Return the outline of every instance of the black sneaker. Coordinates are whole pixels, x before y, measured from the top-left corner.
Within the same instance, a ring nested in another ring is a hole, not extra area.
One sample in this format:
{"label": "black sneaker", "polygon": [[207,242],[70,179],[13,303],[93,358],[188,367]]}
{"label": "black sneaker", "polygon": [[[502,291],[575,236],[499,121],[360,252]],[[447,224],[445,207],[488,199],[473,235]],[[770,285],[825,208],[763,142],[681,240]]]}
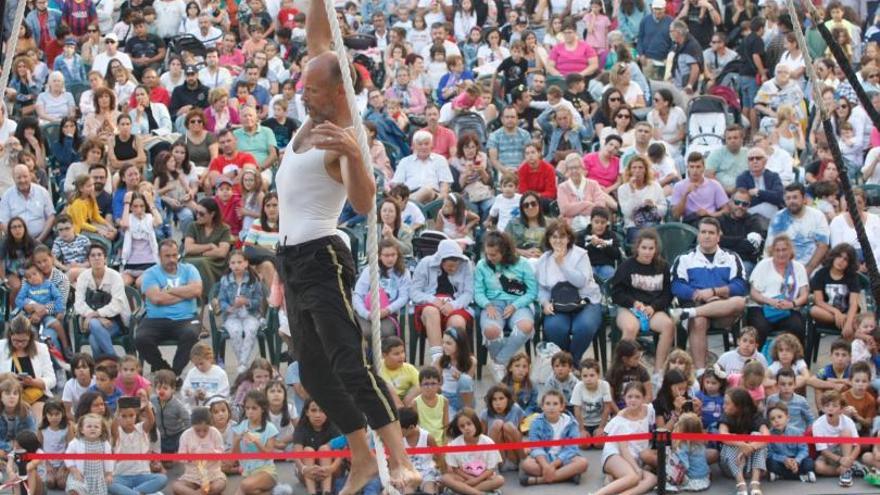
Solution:
{"label": "black sneaker", "polygon": [[852,475],[859,478],[864,478],[868,471],[867,467],[860,462],[855,460],[851,469]]}

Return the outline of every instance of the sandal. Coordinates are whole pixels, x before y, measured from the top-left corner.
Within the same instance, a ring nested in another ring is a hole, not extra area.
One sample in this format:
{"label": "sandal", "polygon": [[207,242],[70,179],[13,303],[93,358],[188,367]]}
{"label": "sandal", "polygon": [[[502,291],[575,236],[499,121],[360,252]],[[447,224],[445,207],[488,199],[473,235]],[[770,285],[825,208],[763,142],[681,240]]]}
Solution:
{"label": "sandal", "polygon": [[747,489],[746,488],[747,486],[745,482],[741,482],[736,484],[736,495],[749,495],[749,493]]}
{"label": "sandal", "polygon": [[750,495],[763,495],[763,493],[761,489],[760,481],[752,481],[750,484]]}

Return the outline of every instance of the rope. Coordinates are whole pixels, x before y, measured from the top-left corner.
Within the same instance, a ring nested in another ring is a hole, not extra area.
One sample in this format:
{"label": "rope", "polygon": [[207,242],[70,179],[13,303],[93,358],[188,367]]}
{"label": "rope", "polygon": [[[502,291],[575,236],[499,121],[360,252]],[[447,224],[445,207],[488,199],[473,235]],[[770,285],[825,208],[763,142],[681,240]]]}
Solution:
{"label": "rope", "polygon": [[[358,111],[350,68],[342,34],[336,14],[333,0],[324,0],[325,13],[329,23],[334,46],[341,72],[347,103],[364,165],[371,176],[373,169],[367,135]],[[370,294],[371,346],[373,350],[374,368],[378,372],[381,360],[381,330],[379,286],[378,251],[378,229],[375,201],[367,215],[368,232],[366,249],[370,274]],[[380,480],[386,492],[392,495],[399,495],[397,491],[390,482],[390,474],[381,438],[374,430],[372,436],[374,443]]]}
{"label": "rope", "polygon": [[25,13],[26,1],[19,0],[17,4],[12,30],[7,41],[6,51],[2,68],[2,74],[0,74],[0,88],[7,88],[14,58],[17,49],[19,34],[23,24]]}
{"label": "rope", "polygon": [[[835,137],[830,115],[824,105],[821,95],[820,81],[815,71],[798,16],[792,14],[793,31],[804,58],[806,74],[811,82],[813,99],[818,108],[826,138],[835,163],[841,172],[839,177],[846,201],[848,210],[860,245],[862,249],[864,259],[870,275],[872,291],[876,301],[880,292],[880,281],[878,281],[878,270],[876,262],[853,192],[847,171],[847,167],[841,153],[838,141]],[[787,0],[789,12],[798,12],[795,7],[794,0]],[[850,66],[846,65],[843,70],[856,79]],[[857,80],[852,86],[865,95]]]}

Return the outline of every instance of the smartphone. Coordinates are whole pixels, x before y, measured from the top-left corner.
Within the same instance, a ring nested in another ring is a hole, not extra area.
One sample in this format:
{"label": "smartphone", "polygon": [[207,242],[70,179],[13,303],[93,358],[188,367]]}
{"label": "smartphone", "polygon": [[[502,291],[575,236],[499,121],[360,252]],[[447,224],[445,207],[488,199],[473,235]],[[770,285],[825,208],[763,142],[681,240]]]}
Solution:
{"label": "smartphone", "polygon": [[693,400],[687,400],[684,404],[682,408],[683,412],[692,412],[694,411],[693,404]]}

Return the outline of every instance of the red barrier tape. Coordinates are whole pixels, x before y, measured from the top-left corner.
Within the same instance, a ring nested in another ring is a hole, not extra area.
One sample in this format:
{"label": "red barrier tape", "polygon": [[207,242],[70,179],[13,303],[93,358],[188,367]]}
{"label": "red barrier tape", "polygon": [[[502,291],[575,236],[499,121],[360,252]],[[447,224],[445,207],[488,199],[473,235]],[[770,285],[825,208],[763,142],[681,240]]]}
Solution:
{"label": "red barrier tape", "polygon": [[[24,457],[28,460],[97,460],[134,461],[138,460],[191,462],[196,461],[273,460],[282,460],[350,457],[350,450],[336,450],[334,451],[231,453],[169,454],[59,454],[51,453],[28,454]],[[408,448],[407,452],[412,455],[427,454],[440,454],[495,450],[510,450],[596,444],[611,442],[641,441],[650,440],[655,436],[650,433],[609,436],[594,438],[579,438],[542,441],[528,441],[501,443],[492,445],[469,445]],[[671,440],[688,441],[749,442],[759,441],[767,443],[849,444],[872,445],[880,444],[880,437],[855,437],[851,438],[831,437],[723,434],[670,433]]]}

